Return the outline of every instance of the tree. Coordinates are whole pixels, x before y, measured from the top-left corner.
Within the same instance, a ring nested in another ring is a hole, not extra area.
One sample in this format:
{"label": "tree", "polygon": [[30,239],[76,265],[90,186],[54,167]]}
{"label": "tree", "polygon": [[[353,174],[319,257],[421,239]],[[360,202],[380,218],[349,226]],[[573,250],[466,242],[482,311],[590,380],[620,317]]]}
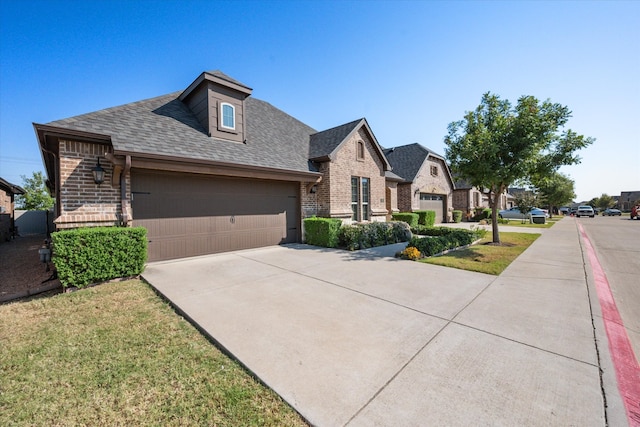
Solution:
{"label": "tree", "polygon": [[555,172],[550,175],[541,179],[537,182],[533,183],[541,194],[542,203],[549,205],[549,211],[551,217],[553,215],[554,209],[569,203],[576,197],[574,187],[574,181],[565,175],[559,172]]}
{"label": "tree", "polygon": [[601,210],[605,210],[614,206],[616,202],[614,198],[610,196],[605,193],[603,193],[600,197],[596,199],[595,207],[597,207],[601,209]]}
{"label": "tree", "polygon": [[592,143],[594,139],[578,135],[569,129],[559,133],[572,115],[566,106],[548,101],[540,102],[533,96],[521,96],[514,109],[508,100],[503,100],[497,95],[487,93],[482,96],[481,104],[473,111],[467,112],[462,120],[450,123],[448,127],[448,134],[445,138],[446,156],[454,172],[474,186],[488,190],[492,216],[493,243],[500,244],[497,219],[498,198],[511,184],[519,180],[531,182],[539,181],[557,171],[560,166],[579,163],[580,159],[574,152]]}
{"label": "tree", "polygon": [[532,192],[524,192],[514,198],[514,203],[520,212],[522,216],[522,223],[525,223],[526,216],[532,209],[536,207],[538,200],[537,196]]}
{"label": "tree", "polygon": [[34,172],[31,178],[27,178],[25,175],[21,175],[23,183],[22,187],[26,192],[16,198],[16,203],[19,209],[32,210],[47,210],[53,207],[54,203],[54,199],[49,193],[46,187],[44,176],[41,171]]}

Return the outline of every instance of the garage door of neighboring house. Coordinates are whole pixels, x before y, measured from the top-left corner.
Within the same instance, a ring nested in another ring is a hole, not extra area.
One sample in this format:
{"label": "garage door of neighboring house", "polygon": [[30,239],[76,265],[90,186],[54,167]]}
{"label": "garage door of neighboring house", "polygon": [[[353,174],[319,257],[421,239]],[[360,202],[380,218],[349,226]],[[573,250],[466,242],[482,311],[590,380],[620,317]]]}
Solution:
{"label": "garage door of neighboring house", "polygon": [[133,225],[147,227],[149,244],[148,249],[149,261],[164,260],[289,243],[298,241],[299,223],[299,183],[291,182],[227,178],[173,173],[157,173],[133,170],[132,171],[132,197]]}
{"label": "garage door of neighboring house", "polygon": [[444,220],[444,216],[445,208],[444,210],[445,197],[441,195],[432,194],[424,193],[420,193],[420,210],[432,210],[436,212],[436,216],[435,223],[442,223]]}

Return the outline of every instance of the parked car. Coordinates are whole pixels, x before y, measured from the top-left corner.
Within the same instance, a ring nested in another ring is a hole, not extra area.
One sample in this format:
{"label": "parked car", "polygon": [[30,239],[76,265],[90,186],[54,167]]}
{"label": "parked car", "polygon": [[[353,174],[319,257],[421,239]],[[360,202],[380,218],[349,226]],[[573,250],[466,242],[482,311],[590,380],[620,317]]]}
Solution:
{"label": "parked car", "polygon": [[609,208],[610,209],[605,209],[602,214],[604,216],[621,216],[621,211],[617,209]]}
{"label": "parked car", "polygon": [[559,213],[563,215],[569,215],[570,213],[570,208],[568,207],[563,207],[559,208]]}
{"label": "parked car", "polygon": [[514,207],[509,209],[499,211],[499,218],[504,219],[529,219],[531,215],[548,217],[548,215],[543,209],[534,208],[524,216],[517,207]]}
{"label": "parked car", "polygon": [[586,205],[581,205],[583,206],[579,206],[576,212],[576,217],[588,216],[592,218],[595,217],[595,213],[594,209],[590,206]]}

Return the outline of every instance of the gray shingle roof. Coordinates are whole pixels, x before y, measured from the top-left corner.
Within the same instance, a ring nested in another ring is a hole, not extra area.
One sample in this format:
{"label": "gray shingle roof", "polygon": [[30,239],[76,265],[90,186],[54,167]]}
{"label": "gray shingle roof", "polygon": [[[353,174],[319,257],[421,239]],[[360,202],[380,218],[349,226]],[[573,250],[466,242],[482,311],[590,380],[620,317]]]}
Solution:
{"label": "gray shingle roof", "polygon": [[412,182],[422,166],[426,158],[430,155],[441,158],[441,156],[423,146],[417,143],[407,145],[386,149],[385,148],[384,153],[392,167],[393,172],[407,181]]}
{"label": "gray shingle roof", "polygon": [[109,135],[116,153],[121,152],[164,155],[189,159],[224,162],[237,164],[306,172],[311,170],[308,160],[310,135],[317,131],[264,101],[250,97],[245,100],[246,143],[242,144],[209,137],[194,115],[178,98],[181,92],[162,96],[48,123],[51,126]]}
{"label": "gray shingle roof", "polygon": [[320,159],[327,158],[361,123],[365,119],[359,119],[348,123],[311,135],[310,141],[309,158],[312,159]]}

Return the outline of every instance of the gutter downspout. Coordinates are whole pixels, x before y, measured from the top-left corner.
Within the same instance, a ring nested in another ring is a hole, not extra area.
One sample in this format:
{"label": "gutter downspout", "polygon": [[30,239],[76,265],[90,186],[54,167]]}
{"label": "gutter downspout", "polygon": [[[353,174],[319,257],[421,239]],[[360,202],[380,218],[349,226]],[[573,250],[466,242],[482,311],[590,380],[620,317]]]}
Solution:
{"label": "gutter downspout", "polygon": [[126,188],[126,179],[129,173],[131,166],[131,156],[126,154],[125,161],[125,166],[123,170],[120,175],[121,204],[122,217],[122,221],[124,226],[128,226],[129,217],[127,205]]}

